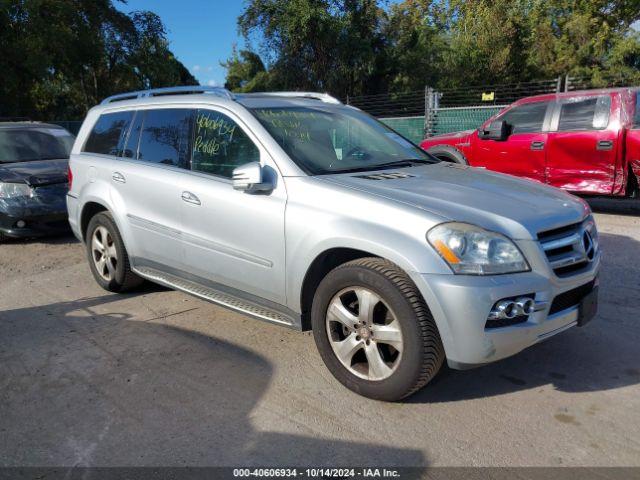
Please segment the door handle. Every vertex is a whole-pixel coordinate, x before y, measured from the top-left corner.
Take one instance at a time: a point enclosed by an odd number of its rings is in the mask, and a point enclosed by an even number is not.
[[[597,142],[597,146],[596,149],[600,151],[605,151],[612,150],[613,148],[613,141],[609,140],[601,140]]]
[[[113,172],[112,176],[112,180],[113,180],[120,183],[126,183],[126,180],[124,176],[119,172]]]
[[[188,203],[196,205],[201,205],[201,203],[198,197],[192,193],[187,191],[184,191],[181,196],[182,200]]]
[[[532,141],[530,147],[531,150],[543,150],[544,148],[544,142],[542,141]]]

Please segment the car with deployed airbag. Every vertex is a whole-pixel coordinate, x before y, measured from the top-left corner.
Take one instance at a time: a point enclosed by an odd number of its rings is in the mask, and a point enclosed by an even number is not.
[[[31,237],[60,233],[68,230],[66,204],[68,159],[75,137],[62,127],[45,123],[26,121],[0,122],[0,241],[10,238]]]

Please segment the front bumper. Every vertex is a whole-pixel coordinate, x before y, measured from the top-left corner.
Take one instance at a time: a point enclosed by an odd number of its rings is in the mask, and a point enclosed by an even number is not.
[[[430,308],[438,327],[445,349],[449,366],[458,369],[472,368],[511,356],[526,348],[578,324],[579,309],[578,304],[564,305],[562,310],[549,314],[553,300],[559,295],[592,282],[596,285],[600,261],[599,252],[588,270],[568,278],[557,278],[551,270],[535,269],[531,272],[483,277],[477,276],[429,274],[416,274],[414,280]],[[498,328],[486,328],[489,313],[496,302],[502,299],[534,294],[536,302],[544,307],[528,316],[525,322]]]
[[[59,212],[40,215],[22,216],[11,216],[0,213],[0,232],[10,237],[17,238],[35,237],[48,235],[52,235],[69,231],[69,227],[66,212],[62,213]],[[17,227],[20,221],[25,223],[25,227]]]
[[[58,192],[59,188],[44,189],[33,197],[6,199],[0,199],[0,232],[8,236],[18,238],[33,237],[61,233],[69,230],[66,205],[63,193]]]

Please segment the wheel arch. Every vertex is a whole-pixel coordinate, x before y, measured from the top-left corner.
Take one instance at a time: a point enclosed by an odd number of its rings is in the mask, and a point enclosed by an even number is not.
[[[427,154],[428,153],[432,155],[441,160],[465,165],[470,165],[466,157],[462,151],[455,147],[450,145],[434,145],[427,150]]]
[[[383,258],[370,252],[353,248],[341,247],[334,247],[323,251],[316,256],[309,266],[304,276],[300,293],[301,323],[303,332],[311,329],[311,309],[315,292],[322,279],[332,270],[338,266],[353,260],[361,258],[370,257]]]
[[[87,201],[83,206],[80,217],[80,230],[83,240],[86,239],[87,230],[89,223],[94,216],[99,213],[103,211],[110,211],[107,207],[101,203],[96,201]]]

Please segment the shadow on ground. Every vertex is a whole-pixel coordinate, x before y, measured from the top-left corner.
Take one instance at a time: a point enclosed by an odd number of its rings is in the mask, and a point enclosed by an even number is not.
[[[567,392],[583,392],[608,390],[640,383],[640,323],[637,318],[640,307],[640,242],[622,235],[600,234],[600,241],[603,251],[603,257],[600,276],[599,315],[584,327],[571,329],[507,359],[472,370],[458,371],[446,369],[424,389],[407,400],[411,403],[425,403],[458,401],[491,396],[553,384],[555,389]]]
[[[421,452],[371,444],[365,438],[359,443],[312,438],[308,435],[257,431],[250,419],[272,377],[272,366],[263,358],[241,347],[194,332],[164,325],[132,320],[128,314],[115,308],[108,314],[109,305],[123,296],[106,295],[99,297],[0,312],[0,464],[9,465],[107,466],[112,465],[213,465],[217,466],[260,465],[397,465],[420,466],[427,462]],[[275,424],[288,413],[264,405],[260,415]],[[308,425],[300,425],[300,432],[309,432]],[[318,398],[319,404],[330,399]]]
[[[584,197],[595,213],[602,213],[620,215],[640,216],[640,199],[597,197]]]
[[[52,244],[58,245],[75,244],[79,242],[70,230],[69,232],[65,232],[47,236],[39,237],[16,238],[10,237],[4,239],[2,243],[27,245],[35,243]]]

